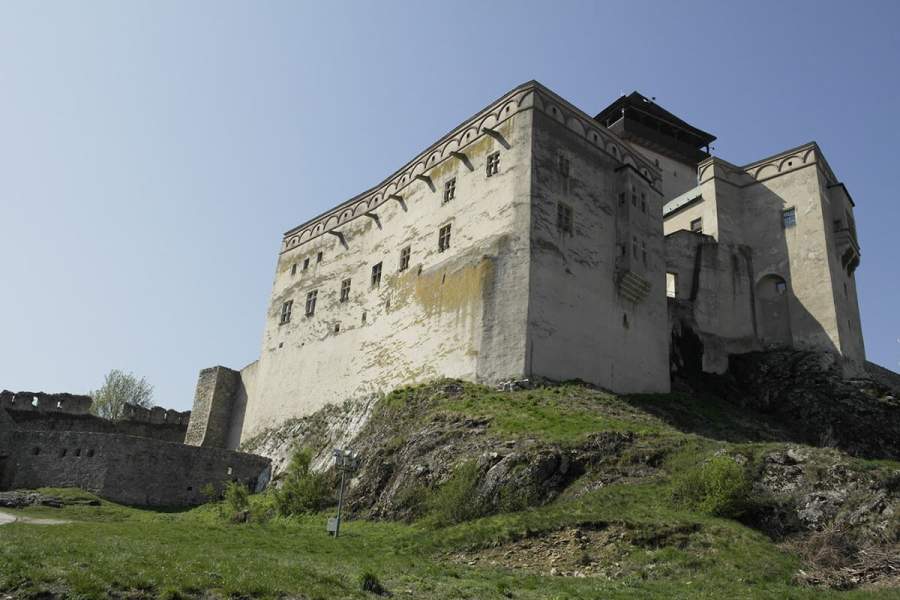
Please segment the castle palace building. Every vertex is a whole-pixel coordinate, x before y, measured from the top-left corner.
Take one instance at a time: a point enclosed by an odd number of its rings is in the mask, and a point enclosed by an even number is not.
[[[714,136],[692,126],[636,92],[620,98],[593,118],[534,80],[517,87],[471,117],[376,186],[283,234],[258,360],[238,371],[218,366],[201,371],[186,442],[195,445],[232,448],[256,433],[330,404],[444,376],[491,384],[514,380],[582,380],[619,393],[668,392],[671,368],[724,372],[729,354],[777,346],[826,350],[840,354],[848,372],[860,371],[865,360],[854,275],[860,256],[853,218],[853,200],[813,142],[740,167],[708,154]]]

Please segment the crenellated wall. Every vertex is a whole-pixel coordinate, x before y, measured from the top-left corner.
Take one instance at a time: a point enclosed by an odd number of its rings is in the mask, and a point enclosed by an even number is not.
[[[92,401],[89,396],[68,394],[49,394],[42,392],[12,392],[4,389],[0,394],[0,409],[6,410],[9,416],[20,429],[38,431],[74,431],[129,435],[173,442],[183,442],[190,417],[190,411],[182,412],[155,407],[148,409],[126,403],[122,420],[112,421],[90,414]]]
[[[50,394],[42,392],[30,392],[26,391],[14,392],[3,389],[0,393],[0,409],[76,415],[88,414],[92,403],[91,397],[84,395],[77,395],[65,393],[57,394]]]

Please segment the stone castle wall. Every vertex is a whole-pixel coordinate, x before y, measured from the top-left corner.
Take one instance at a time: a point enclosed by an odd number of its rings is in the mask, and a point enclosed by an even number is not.
[[[268,481],[269,460],[261,457],[224,450],[196,447],[127,435],[86,432],[38,431],[19,431],[6,434],[9,441],[5,457],[0,458],[0,489],[31,489],[41,487],[77,487],[116,502],[144,506],[182,506],[199,504],[209,500],[200,492],[203,486],[210,483],[220,489],[229,481],[239,481],[253,488]]]
[[[445,376],[486,382],[525,375],[529,242],[531,116],[529,111],[516,113],[497,126],[498,138],[481,132],[460,148],[464,159],[450,156],[427,171],[428,181],[415,180],[397,192],[400,199],[384,203],[340,227],[340,235],[323,235],[289,249],[280,256],[265,325],[263,344],[243,416],[242,439],[291,417],[306,415],[329,403],[385,391],[404,384]],[[499,172],[487,177],[487,160],[499,151]],[[450,225],[450,246],[444,251],[439,246],[439,231]],[[315,314],[306,316],[307,294],[317,292]],[[279,322],[284,303],[294,302],[289,323]],[[455,179],[454,199],[444,201],[447,182]],[[381,264],[381,281],[373,286],[372,269]],[[410,248],[409,264],[401,270],[401,251]],[[344,280],[350,280],[349,296],[341,300],[341,287]]]
[[[241,383],[240,373],[222,366],[216,366],[201,371],[196,389],[193,408],[184,441],[188,445],[218,448],[226,448],[235,398]]]
[[[699,275],[710,282],[706,296],[718,302],[719,323],[709,314],[693,314],[701,329],[724,340],[742,340],[747,336],[739,330],[753,324],[753,334],[760,347],[781,347],[838,352],[846,358],[848,372],[862,373],[864,352],[853,267],[841,264],[842,240],[848,240],[852,219],[852,201],[838,182],[815,143],[808,144],[740,168],[714,157],[698,164],[698,199],[666,215],[664,223],[666,235],[689,228],[693,220],[702,218],[702,231],[722,247],[718,251],[704,245],[696,256],[731,255],[737,259],[732,265],[715,260],[702,266],[711,272]],[[676,244],[667,242],[676,252],[667,258],[670,270],[678,270],[681,279],[690,266],[683,263]],[[743,285],[744,261],[751,276],[748,288],[734,294],[735,285],[718,275],[729,274]],[[794,224],[784,225],[784,211],[793,211]],[[753,301],[753,312],[747,316],[745,309],[748,292]],[[702,298],[693,298],[695,311],[703,310]],[[721,371],[725,361],[717,359],[715,371]],[[782,291],[775,287],[783,282],[786,286]],[[735,247],[747,250],[735,254]]]
[[[78,487],[113,501],[140,506],[182,506],[198,504],[208,500],[200,491],[203,486],[210,483],[220,491],[227,481],[239,481],[253,488],[263,488],[269,479],[270,461],[262,457],[219,449],[200,448],[153,438],[104,432],[25,429],[32,421],[17,422],[4,410],[0,408],[0,490],[46,487]]]
[[[75,431],[130,435],[174,442],[183,442],[190,417],[190,411],[181,412],[157,407],[148,409],[127,403],[122,420],[112,421],[89,414],[92,400],[89,396],[68,394],[49,394],[42,392],[13,392],[4,389],[0,394],[0,410],[5,409],[20,429],[39,431]]]

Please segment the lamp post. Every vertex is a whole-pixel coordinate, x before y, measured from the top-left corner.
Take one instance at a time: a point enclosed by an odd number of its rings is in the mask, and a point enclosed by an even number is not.
[[[348,473],[355,471],[358,467],[360,459],[359,455],[348,449],[343,449],[334,448],[333,455],[335,459],[335,467],[341,474],[341,478],[337,516],[328,520],[327,527],[327,531],[333,533],[336,539],[339,535],[343,498],[345,486],[345,479]]]

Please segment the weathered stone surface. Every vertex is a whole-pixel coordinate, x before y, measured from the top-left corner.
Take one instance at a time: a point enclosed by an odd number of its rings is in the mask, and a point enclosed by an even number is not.
[[[151,506],[178,506],[198,504],[208,500],[200,490],[209,483],[220,489],[227,481],[240,481],[255,489],[266,485],[269,479],[270,461],[262,457],[225,450],[197,447],[128,435],[82,431],[29,430],[20,427],[11,419],[0,419],[0,490],[29,489],[44,487],[77,487],[111,500],[127,504]]]
[[[870,380],[843,378],[841,360],[832,353],[792,351],[773,351],[731,356],[730,365],[731,383],[720,390],[727,397],[743,406],[774,415],[802,434],[804,442],[818,446],[833,446],[853,455],[873,458],[900,458],[900,401],[881,385]]]

